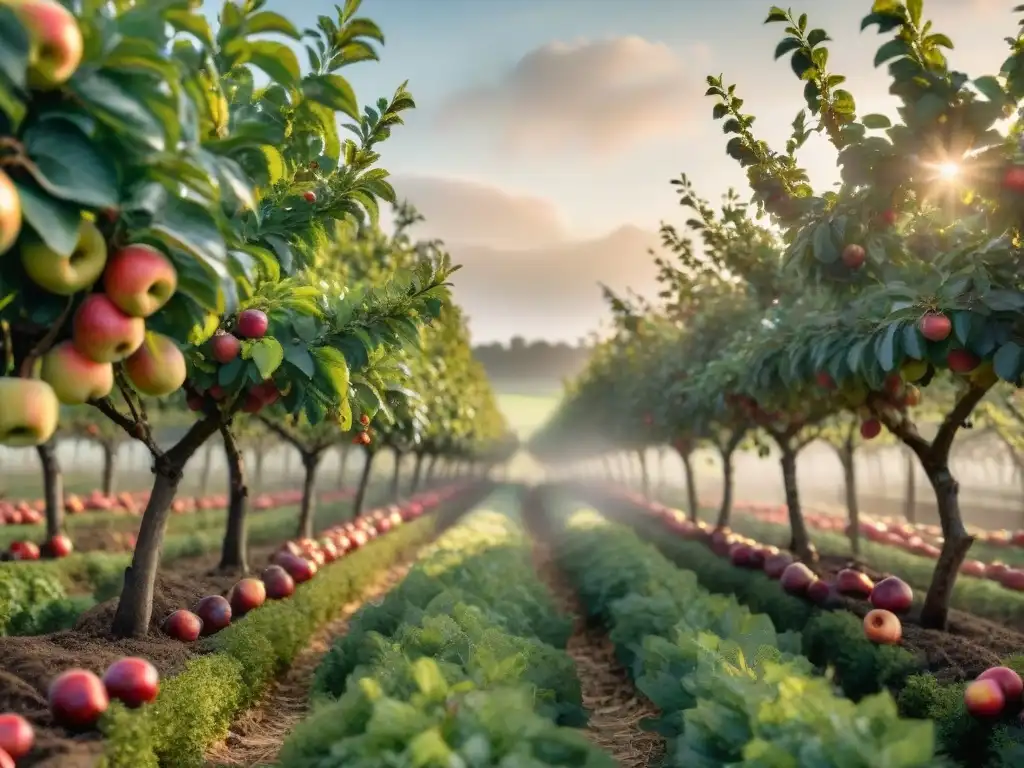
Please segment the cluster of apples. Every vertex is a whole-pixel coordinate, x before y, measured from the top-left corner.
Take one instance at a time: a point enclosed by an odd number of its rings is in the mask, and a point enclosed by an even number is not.
[[[42,557],[50,559],[58,559],[66,557],[73,552],[73,542],[67,535],[61,533],[53,536],[48,539],[40,546],[31,541],[21,540],[12,542],[6,552],[0,553],[0,560],[9,561],[31,561],[38,560]]]
[[[242,354],[242,340],[255,340],[265,337],[269,328],[269,319],[266,313],[256,308],[248,308],[239,313],[234,323],[233,332],[223,329],[218,329],[208,343],[208,355],[221,366],[232,363]],[[272,379],[268,379],[245,390],[241,409],[246,413],[254,414],[276,402],[282,393]],[[216,403],[226,402],[231,394],[217,383],[205,393],[198,390],[189,394],[187,401],[190,408],[195,411],[203,410],[207,395]]]
[[[111,700],[119,701],[129,708],[137,708],[154,701],[159,691],[159,673],[148,660],[137,657],[124,657],[111,664],[101,678],[89,670],[74,668],[65,671],[52,680],[48,688],[48,702],[51,715],[56,724],[73,731],[81,731],[94,726],[109,706]],[[0,717],[0,768],[14,767],[15,761],[30,754],[35,742],[35,733],[30,723],[23,717],[15,713],[2,713]]]
[[[864,618],[864,635],[877,644],[898,644],[902,637],[902,624],[896,614],[908,612],[913,602],[913,591],[907,583],[894,576],[885,577],[876,584],[867,574],[851,568],[840,569],[834,581],[819,578],[808,566],[777,547],[763,544],[725,528],[712,529],[706,523],[689,521],[681,511],[629,494],[629,500],[642,506],[664,523],[669,530],[685,538],[705,543],[715,553],[728,559],[736,567],[762,571],[768,577],[779,582],[786,593],[804,598],[820,606],[828,605],[838,595],[869,600],[873,608]]]
[[[908,553],[937,560],[941,552],[940,546],[943,540],[940,526],[919,524],[914,525],[891,518],[878,519],[866,515],[860,522],[860,532],[872,542],[899,548]],[[962,575],[991,580],[1012,591],[1024,591],[1024,569],[1012,567],[998,560],[988,563],[973,559],[966,559],[958,569]],[[738,505],[737,509],[744,509],[763,522],[781,525],[788,525],[788,516],[785,505]],[[811,528],[849,534],[849,524],[837,516],[817,513],[805,514],[805,520]],[[994,546],[1024,546],[1024,531],[1011,532],[1003,531],[977,531],[978,538]]]
[[[1019,674],[1012,669],[1004,666],[997,666],[986,669],[973,681],[966,686],[964,692],[964,701],[967,711],[974,716],[988,718],[1002,716],[1008,708],[1020,710],[1024,693],[1024,682]]]
[[[202,637],[214,634],[228,627],[233,621],[262,606],[268,600],[280,600],[293,596],[297,585],[313,580],[321,568],[364,546],[370,541],[421,515],[447,500],[460,490],[461,486],[450,487],[417,496],[402,505],[395,505],[373,511],[354,520],[325,530],[317,540],[306,538],[286,541],[272,556],[271,563],[261,573],[259,578],[243,578],[232,587],[227,596],[211,595],[201,598],[190,610],[180,609],[173,612],[162,622],[162,629],[167,635],[183,642],[192,642]]]

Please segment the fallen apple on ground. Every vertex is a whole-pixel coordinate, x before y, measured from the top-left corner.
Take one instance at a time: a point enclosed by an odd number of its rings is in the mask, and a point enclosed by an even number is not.
[[[203,629],[203,622],[200,617],[188,610],[180,609],[170,614],[163,622],[162,629],[169,636],[184,642],[193,642],[199,638]]]
[[[229,598],[232,615],[236,617],[240,617],[257,608],[261,607],[267,599],[267,591],[264,582],[255,578],[245,578],[236,583],[232,589]]]
[[[894,576],[889,576],[878,582],[871,591],[869,599],[873,607],[899,613],[909,610],[913,602],[913,591],[907,583]]]
[[[34,730],[25,718],[15,713],[0,714],[0,749],[7,753],[11,758],[18,759],[28,754],[31,750],[35,740]]]
[[[206,636],[214,634],[230,625],[232,618],[232,610],[229,601],[221,595],[211,595],[201,598],[194,607],[192,612],[200,618],[203,624],[202,635]]]
[[[294,594],[295,588],[295,581],[284,568],[277,564],[268,566],[262,573],[261,578],[266,588],[267,598],[276,600],[287,598]]]
[[[802,595],[806,594],[808,588],[817,578],[810,568],[803,563],[795,562],[786,567],[783,572],[780,579],[780,584],[785,591],[791,594],[798,595]]]
[[[869,640],[877,644],[894,645],[900,642],[902,635],[902,626],[898,617],[890,611],[883,609],[876,608],[866,614],[863,622],[865,634]]]
[[[997,679],[988,678],[981,680],[976,680],[968,684],[964,691],[964,702],[969,713],[978,717],[995,717],[1002,713],[1006,703],[1005,695]]]
[[[136,708],[155,700],[159,691],[159,675],[157,670],[148,660],[137,657],[125,657],[111,664],[103,675],[102,681],[110,698],[118,700],[130,708]]]
[[[1019,701],[1024,693],[1024,681],[1018,673],[1012,669],[1002,666],[998,666],[985,669],[975,680],[993,680],[998,684],[1004,696],[1007,701]]]
[[[50,710],[55,722],[69,729],[85,728],[93,725],[109,706],[109,697],[101,679],[91,672],[81,669],[72,669],[63,673],[53,680],[48,689],[48,698]]]
[[[871,594],[874,587],[874,582],[866,574],[850,568],[846,568],[839,571],[836,578],[836,588],[839,593],[848,596],[866,598]]]

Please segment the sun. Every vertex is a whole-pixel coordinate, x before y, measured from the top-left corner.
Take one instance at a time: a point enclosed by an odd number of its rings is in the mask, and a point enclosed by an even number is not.
[[[950,162],[946,162],[938,165],[937,171],[940,177],[945,180],[953,180],[960,174],[960,168],[958,164]]]

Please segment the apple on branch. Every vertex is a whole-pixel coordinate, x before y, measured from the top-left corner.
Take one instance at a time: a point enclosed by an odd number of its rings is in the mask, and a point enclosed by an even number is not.
[[[65,405],[83,405],[91,400],[103,398],[110,394],[114,385],[114,375],[112,363],[96,362],[79,352],[72,342],[66,341],[55,346],[43,356],[40,371],[40,378],[51,386],[58,400]]]
[[[9,176],[0,169],[0,256],[12,248],[20,233],[22,224],[22,214],[20,198],[14,185]]]
[[[147,334],[144,342],[123,364],[126,375],[136,390],[145,395],[153,397],[163,397],[169,395],[182,387],[187,375],[187,368],[184,356],[173,340],[164,335],[152,332]]]
[[[56,0],[0,0],[0,4],[11,8],[25,27],[31,40],[29,78],[29,86],[39,90],[51,90],[67,82],[79,67],[84,53],[84,42],[75,17]]]
[[[174,294],[177,288],[177,274],[174,267],[164,254],[149,245],[135,244],[119,249],[109,259],[104,276],[104,290],[114,304],[126,314],[132,317],[147,318],[164,306]]]
[[[52,387],[44,381],[20,378],[0,378],[0,444],[12,447],[24,447],[41,445],[50,439],[57,429],[60,405]]]
[[[40,239],[31,238],[21,246],[21,260],[27,276],[36,284],[51,293],[63,296],[69,296],[92,286],[101,276],[107,261],[107,248],[102,233],[92,222],[83,219],[80,224],[77,243],[71,255],[63,255],[54,251]]]
[[[96,294],[88,295],[77,310],[73,319],[73,338],[75,346],[82,354],[98,362],[118,362],[133,354],[143,343],[145,336],[145,325],[143,319],[130,317],[122,312],[105,294]]]

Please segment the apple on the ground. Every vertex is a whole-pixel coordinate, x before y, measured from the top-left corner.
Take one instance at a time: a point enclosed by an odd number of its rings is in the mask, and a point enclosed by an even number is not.
[[[51,682],[48,691],[48,699],[51,713],[55,722],[67,728],[76,729],[92,726],[106,710],[109,705],[109,697],[101,679],[91,672],[83,669],[71,669],[61,674]]]
[[[221,595],[211,595],[202,598],[192,610],[203,622],[202,635],[211,635],[229,626],[232,619],[232,610],[229,601]]]
[[[15,713],[0,714],[0,749],[7,753],[11,758],[19,759],[31,752],[35,739],[34,730],[25,718]]]
[[[876,608],[867,613],[863,622],[865,633],[868,639],[877,644],[894,645],[900,642],[902,635],[902,626],[898,617],[890,611],[884,609]]]
[[[163,622],[162,629],[169,636],[184,642],[192,642],[198,639],[202,633],[203,625],[202,619],[190,611],[182,609],[173,612]]]
[[[876,583],[870,593],[870,601],[873,607],[887,610],[897,613],[908,611],[913,603],[913,592],[911,587],[904,581],[894,576],[889,576]]]
[[[111,664],[103,675],[102,681],[110,698],[118,700],[130,708],[137,708],[156,699],[159,689],[159,673],[149,660],[137,657],[125,657]]]

